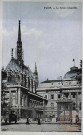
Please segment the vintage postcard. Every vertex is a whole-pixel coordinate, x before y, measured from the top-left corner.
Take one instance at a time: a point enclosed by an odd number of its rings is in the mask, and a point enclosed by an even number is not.
[[[78,1],[71,2],[51,1],[16,1],[18,0],[12,1],[3,0],[2,3],[2,50],[1,79],[1,133],[14,132],[24,132],[22,133],[31,132],[55,132],[63,133],[67,132],[76,133],[82,133],[82,2]]]

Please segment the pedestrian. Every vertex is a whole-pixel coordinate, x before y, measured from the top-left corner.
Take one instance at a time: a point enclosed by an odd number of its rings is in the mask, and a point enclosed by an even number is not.
[[[76,117],[76,122],[75,123],[77,124],[79,120],[79,118],[77,114]]]
[[[72,126],[72,118],[70,118],[70,123]]]
[[[29,121],[29,117],[27,116],[26,124],[30,124]]]
[[[40,118],[38,116],[38,125],[42,124],[40,122]]]

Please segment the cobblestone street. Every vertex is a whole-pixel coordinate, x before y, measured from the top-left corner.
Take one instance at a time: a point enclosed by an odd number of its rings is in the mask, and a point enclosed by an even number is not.
[[[43,124],[39,125],[36,123],[27,125],[24,123],[16,123],[18,124],[11,123],[13,124],[8,125],[10,124],[6,125],[2,125],[1,130],[4,131],[18,131],[23,132],[21,131],[26,132],[80,132],[81,130],[80,126],[79,125],[71,124],[73,125],[69,124],[52,124],[54,123],[50,124]]]

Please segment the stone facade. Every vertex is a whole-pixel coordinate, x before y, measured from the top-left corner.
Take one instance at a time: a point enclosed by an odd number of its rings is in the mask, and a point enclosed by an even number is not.
[[[56,117],[58,117],[62,114],[60,113],[64,114],[64,111],[71,111],[75,113],[73,114],[78,114],[80,118],[81,116],[81,110],[82,94],[81,77],[81,69],[76,68],[74,66],[74,69],[72,66],[71,70],[73,68],[74,70],[70,76],[70,72],[66,73],[66,74],[63,79],[60,76],[60,80],[48,80],[48,79],[45,81],[41,83],[40,84],[37,89],[37,93],[39,94],[48,100],[48,102],[46,108],[46,113],[47,117],[51,117],[50,116],[58,118]],[[80,70],[79,74],[77,74],[79,69],[79,72]],[[73,74],[73,79],[72,77]],[[76,69],[76,72],[75,70]]]
[[[13,56],[13,50],[12,48],[11,59],[10,61],[4,70],[4,68],[2,68],[2,95],[4,95],[4,102],[8,105],[4,108],[7,110],[10,112],[10,111],[14,110],[18,117],[26,117],[27,114],[29,117],[34,118],[41,117],[43,114],[43,110],[40,108],[44,106],[44,103],[48,103],[46,102],[48,101],[41,96],[37,94],[36,90],[38,86],[38,77],[37,66],[35,62],[35,70],[33,73],[28,65],[28,67],[25,65],[24,64],[22,47],[21,34],[20,22],[19,20],[18,34],[17,49],[16,47],[17,56],[15,59]]]

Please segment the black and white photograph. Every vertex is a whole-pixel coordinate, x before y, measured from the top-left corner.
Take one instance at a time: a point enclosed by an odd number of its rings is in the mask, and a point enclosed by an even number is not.
[[[69,132],[74,133],[78,132],[82,133],[82,2],[68,2],[44,1],[37,1],[17,0],[13,1],[3,0],[2,3],[2,53],[1,76],[1,132],[4,133],[9,131],[12,132],[51,132]]]

